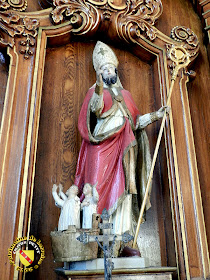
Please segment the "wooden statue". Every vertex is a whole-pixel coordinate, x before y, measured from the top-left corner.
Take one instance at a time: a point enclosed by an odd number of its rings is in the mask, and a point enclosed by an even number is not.
[[[132,227],[132,194],[136,200],[138,192],[142,198],[144,193],[151,162],[148,139],[144,130],[146,126],[163,117],[164,111],[169,108],[163,107],[158,111],[141,116],[139,111],[135,104],[129,91],[124,89],[117,74],[118,60],[111,48],[102,42],[98,41],[93,52],[93,63],[97,78],[96,84],[91,87],[87,93],[79,116],[78,127],[83,140],[79,155],[74,183],[78,185],[80,196],[86,181],[93,185],[97,183],[97,190],[99,197],[97,210],[100,215],[105,207],[108,211],[109,215],[112,215],[113,227],[113,232],[120,234],[126,231],[131,231]],[[138,153],[140,158],[139,162],[136,161]],[[146,209],[150,207],[149,198]],[[135,170],[140,170],[137,175]],[[135,208],[134,211],[139,212]]]
[[[83,217],[82,228],[89,229],[93,228],[92,227],[92,217],[94,213],[97,213],[97,205],[99,197],[96,189],[96,185],[93,186],[88,183],[86,183],[83,189],[83,194],[85,195],[85,199],[83,201],[81,205],[81,209],[83,210]]]
[[[78,196],[77,195],[78,191],[78,187],[74,185],[69,188],[66,193],[67,197],[63,199],[58,196],[57,191],[58,186],[54,184],[52,190],[52,194],[57,205],[61,207],[61,212],[58,225],[58,230],[67,230],[69,225],[74,225],[77,227],[75,228],[80,228],[80,201]]]
[[[179,268],[177,273],[179,279],[206,279],[210,276],[209,263],[209,249],[210,231],[208,213],[209,205],[207,197],[208,189],[208,157],[206,125],[208,120],[207,93],[208,61],[199,20],[190,2],[158,0],[144,1],[135,1],[53,0],[22,0],[18,1],[2,0],[0,4],[0,45],[2,52],[10,63],[5,74],[1,72],[1,86],[3,97],[0,107],[1,122],[0,145],[0,173],[1,205],[0,214],[3,226],[0,232],[2,260],[2,279],[17,278],[17,267],[6,262],[8,250],[16,236],[27,236],[29,232],[39,236],[43,243],[48,257],[36,273],[36,279],[55,279],[49,234],[49,229],[54,227],[57,222],[56,211],[52,214],[53,203],[50,192],[52,181],[59,181],[67,185],[72,183],[80,138],[76,137],[72,150],[65,142],[58,143],[57,135],[61,135],[59,130],[55,131],[55,126],[70,134],[75,131],[78,113],[85,89],[93,79],[91,67],[87,69],[86,64],[90,65],[90,53],[93,47],[93,41],[101,38],[119,48],[118,55],[122,64],[123,58],[128,60],[119,71],[121,76],[127,83],[126,87],[131,91],[138,108],[145,112],[151,107],[156,108],[161,104],[165,105],[171,85],[171,74],[177,63],[177,59],[184,60],[188,58],[189,65],[180,69],[175,82],[171,103],[172,109],[165,130],[165,143],[161,155],[159,180],[161,185],[155,184],[153,200],[158,202],[154,208],[154,219],[158,215],[156,226],[158,230],[157,242],[160,249],[161,259],[157,263],[150,245],[145,244],[150,250],[145,250],[143,256],[147,254],[151,258],[150,265],[174,266]],[[192,66],[199,74],[194,82],[187,88],[187,84],[192,75],[191,64],[198,55],[200,43],[200,60]],[[153,89],[144,108],[141,108],[142,96],[150,86]],[[199,8],[206,20],[209,15],[204,11],[208,1],[200,1]],[[136,195],[130,191],[126,176],[125,189],[124,193],[133,200]],[[137,141],[138,131],[144,134],[143,129],[132,129],[129,120],[127,124]],[[48,4],[49,9],[43,10],[33,8],[38,3]],[[100,143],[93,144],[88,138],[88,146],[97,147]],[[142,244],[150,236],[141,236]],[[98,119],[97,114],[91,111],[90,117],[94,116]],[[135,66],[129,59],[135,56]],[[68,108],[68,114],[62,114],[62,110]],[[139,95],[133,89],[143,90]],[[154,26],[161,14],[163,18]],[[148,102],[153,96],[156,102]],[[58,150],[64,153],[58,158]],[[83,184],[96,182],[85,180]],[[105,89],[103,89],[103,101],[105,98]],[[130,145],[128,154],[132,156]],[[98,84],[100,89],[100,77],[99,73]],[[71,163],[68,159],[71,151]],[[79,186],[81,195],[83,186]],[[67,233],[58,231],[58,235]],[[24,274],[20,271],[19,279]],[[121,212],[120,205],[116,211]],[[136,180],[137,188],[140,182]],[[132,76],[134,71],[138,75]],[[193,31],[199,34],[198,38]],[[60,165],[59,158],[63,161]],[[58,166],[62,166],[62,172]]]

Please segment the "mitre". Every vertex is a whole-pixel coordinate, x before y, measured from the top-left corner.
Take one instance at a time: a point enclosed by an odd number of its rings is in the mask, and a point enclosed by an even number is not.
[[[117,58],[115,54],[109,46],[100,41],[99,40],[96,44],[96,45],[93,52],[93,65],[96,72],[98,72],[99,69],[106,64],[112,64],[117,68],[119,63]]]

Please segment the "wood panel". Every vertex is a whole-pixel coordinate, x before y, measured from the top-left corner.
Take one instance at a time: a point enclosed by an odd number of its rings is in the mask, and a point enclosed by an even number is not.
[[[2,253],[1,260],[3,271],[1,276],[5,279],[12,279],[13,277],[14,267],[9,264],[7,253],[8,249],[17,237],[18,235],[22,235],[21,226],[23,218],[22,208],[24,207],[24,198],[26,186],[26,182],[23,183],[24,172],[26,167],[24,163],[26,152],[25,146],[26,142],[28,127],[29,107],[31,94],[32,82],[34,59],[29,60],[25,62],[23,56],[19,58],[15,49],[9,49],[8,51],[11,60],[10,65],[10,79],[8,79],[7,90],[8,98],[4,106],[5,117],[1,132],[0,151],[1,159],[0,163],[1,177],[1,194],[0,217],[0,224],[3,225],[0,232],[1,248]],[[28,75],[27,71],[23,73],[24,66],[25,68],[30,70]],[[18,73],[21,73],[21,80],[18,76]]]
[[[195,80],[188,84],[189,97],[189,101],[191,113],[192,122],[196,153],[198,168],[201,190],[202,199],[207,235],[209,250],[210,251],[210,190],[209,178],[210,170],[210,158],[209,154],[210,140],[209,136],[210,126],[209,120],[210,116],[209,90],[210,79],[209,78],[209,65],[207,59],[206,50],[202,45],[201,53],[198,60],[193,67],[196,71],[197,75]]]
[[[76,155],[81,141],[77,133],[75,136],[78,142],[72,144],[69,140],[68,131],[75,128],[75,124],[70,118],[68,102],[73,105],[71,91],[72,87],[77,93],[77,89],[63,66],[63,71],[56,74],[68,83],[61,82],[60,87],[55,84],[55,77],[56,63],[60,65],[69,65],[75,76],[76,70],[71,67],[72,60],[68,61],[67,56],[71,53],[71,49],[60,51],[59,61],[55,60],[56,54],[53,49],[49,50],[48,57],[52,51],[51,61],[48,66],[49,77],[45,77],[53,87],[46,88],[46,101],[43,97],[43,103],[41,116],[38,155],[37,163],[40,162],[40,170],[36,172],[36,176],[43,177],[45,181],[36,178],[33,214],[33,224],[32,228],[44,241],[48,253],[50,249],[49,233],[52,225],[56,225],[59,214],[53,203],[50,193],[52,182],[59,179],[67,185],[71,183],[75,162],[69,159]],[[9,102],[7,106],[7,117],[4,124],[4,130],[1,136],[1,160],[0,164],[2,180],[1,203],[1,225],[10,220],[0,232],[2,243],[2,256],[1,265],[3,269],[3,279],[13,278],[12,269],[6,260],[7,249],[17,235],[19,223],[21,235],[21,223],[19,219],[20,202],[24,203],[24,198],[22,194],[22,186],[26,191],[27,183],[23,178],[28,167],[32,169],[25,161],[25,153],[29,148],[30,141],[26,141],[28,129],[28,113],[30,105],[30,96],[33,79],[34,56],[26,62],[19,53],[19,40],[16,40],[16,44],[11,53],[14,59],[10,68],[12,77],[9,86]],[[193,154],[193,139],[190,131],[191,127],[187,96],[179,90],[183,88],[183,84],[176,84],[175,91],[182,95],[174,98],[175,111],[173,113],[175,129],[174,142],[177,146],[177,157],[180,165],[180,169],[176,166],[177,170],[176,179],[180,179],[181,185],[175,185],[174,200],[175,205],[178,186],[179,205],[175,207],[177,216],[182,215],[182,230],[177,235],[180,254],[185,254],[184,261],[180,256],[179,262],[181,270],[181,279],[185,279],[186,260],[189,260],[191,278],[205,275],[202,269],[206,269],[205,276],[209,271],[207,267],[208,255],[202,256],[202,245],[204,238],[200,239],[201,234],[205,235],[205,230],[198,224],[202,222],[202,208],[199,203],[199,184],[193,185],[196,172],[196,163],[190,158]],[[201,53],[193,67],[198,73],[196,78],[188,87],[193,129],[200,182],[208,239],[210,241],[210,227],[209,216],[210,204],[208,179],[209,167],[208,134],[209,129],[208,122],[209,117],[208,86],[209,69],[206,49],[203,44],[203,36],[201,23],[193,9],[190,1],[176,0],[163,0],[164,12],[158,21],[157,26],[162,32],[169,35],[172,27],[176,25],[184,25],[191,28],[198,36],[201,43]],[[162,159],[165,163],[165,155],[163,149],[158,160],[161,166],[157,165],[155,179],[160,181],[157,189],[153,188],[153,208],[156,212],[151,217],[158,221],[158,227],[161,237],[159,241],[164,251],[161,252],[162,263],[170,263],[167,257],[174,254],[166,248],[171,248],[169,236],[172,232],[172,228],[168,228],[170,215],[164,211],[170,206],[167,200],[169,193],[165,176],[166,166],[162,165]],[[159,104],[159,99],[153,101],[158,87],[155,73],[152,69],[155,65],[144,65],[140,63],[141,72],[131,71],[133,76],[127,79],[127,70],[121,69],[122,80],[125,87],[133,93],[137,103],[140,99],[136,91],[136,81],[139,80],[143,86],[142,90],[150,93],[153,89],[153,96],[149,94],[148,100],[140,100],[146,105],[139,104],[143,113],[147,111],[147,105],[151,108]],[[39,271],[46,269],[40,275],[47,279],[52,273],[53,268],[52,255],[49,256]],[[90,67],[87,73],[87,68],[78,76],[83,82],[80,87],[81,94],[85,94],[87,83],[85,76],[93,71]],[[186,247],[182,252],[182,246],[185,241],[182,234],[187,236]],[[155,135],[155,130],[149,128],[148,132],[150,137]],[[52,160],[47,163],[42,159],[47,154]],[[43,132],[42,123],[48,128],[47,135]],[[29,1],[31,6],[35,7],[38,2]],[[124,64],[133,58],[125,57]],[[151,81],[154,86],[150,87],[146,81]],[[46,206],[50,204],[55,208],[47,215],[52,208]],[[49,24],[49,19],[46,18],[44,24]],[[124,56],[123,52],[119,51],[118,56]],[[90,54],[84,57],[91,61]],[[59,99],[53,89],[59,92]],[[181,213],[180,207],[184,207],[184,213]],[[91,76],[90,81],[94,81],[95,77]],[[181,119],[175,117],[178,112]],[[153,148],[153,136],[150,144]],[[52,101],[50,92],[54,93]],[[44,16],[40,16],[40,20],[44,20]],[[22,80],[22,72],[26,73]],[[59,127],[55,126],[59,119]],[[78,97],[74,94],[73,101]],[[164,227],[168,230],[163,234]],[[205,265],[201,264],[203,257]],[[63,99],[67,95],[67,102]],[[33,166],[33,153],[31,161]],[[79,107],[74,110],[79,112]],[[32,175],[28,180],[33,180]],[[177,227],[180,222],[178,217]],[[27,227],[27,219],[24,226]],[[163,205],[160,210],[159,204]],[[62,135],[59,139],[58,133]],[[79,67],[80,60],[77,61]],[[186,138],[190,135],[190,139]],[[8,203],[11,207],[7,207]]]
[[[51,280],[56,278],[53,268],[58,267],[60,264],[53,264],[53,258],[51,250],[50,237],[50,233],[57,225],[59,214],[59,210],[55,205],[51,193],[53,183],[63,183],[65,191],[73,183],[77,158],[81,142],[81,138],[77,129],[77,125],[78,115],[87,90],[91,86],[95,83],[95,72],[92,65],[92,53],[95,43],[85,43],[73,42],[65,46],[57,48],[47,48],[42,96],[40,124],[38,142],[32,215],[31,230],[31,234],[41,239],[46,251],[46,258],[38,271],[30,275],[30,279],[44,279],[49,276]],[[168,189],[168,185],[166,181],[164,186],[161,181],[161,176],[167,179],[166,167],[162,171],[162,175],[160,175],[160,165],[157,165],[156,174],[154,178],[152,198],[152,207],[148,214],[148,218],[142,228],[141,245],[142,256],[150,259],[149,266],[157,266],[171,264],[175,265],[175,255],[174,250],[168,263],[167,259],[164,220],[164,212],[162,204],[162,188]],[[154,69],[158,70],[151,65],[143,62],[128,52],[114,48],[117,56],[120,62],[119,69],[120,78],[124,88],[129,89],[138,107],[142,113],[150,112],[159,109],[160,99],[160,92],[159,85],[154,89]],[[158,123],[147,130],[151,145],[151,149],[153,152],[159,125]],[[173,244],[173,235],[167,241]],[[166,166],[166,161],[160,164]],[[169,202],[169,195],[167,199]]]
[[[0,51],[0,124],[1,126],[1,122],[3,111],[5,99],[6,88],[8,76],[8,70],[9,60],[6,54],[6,53],[5,49],[4,51]]]
[[[210,191],[209,177],[210,171],[209,141],[209,134],[210,126],[209,121],[210,115],[209,104],[208,99],[209,101],[209,64],[206,46],[204,43],[204,38],[201,21],[195,11],[192,4],[189,0],[185,1],[181,0],[162,0],[163,6],[163,13],[157,23],[156,27],[166,34],[169,35],[173,26],[182,25],[192,29],[198,37],[200,44],[200,53],[194,64],[190,69],[195,70],[197,74],[195,80],[189,82],[188,85],[189,100],[192,122],[198,168],[201,191],[204,213],[209,249],[210,250]]]
[[[35,0],[31,0],[27,1],[28,3],[26,10],[26,12],[33,12],[38,11],[43,9],[41,5],[40,4],[41,1],[39,0],[33,1]],[[44,5],[43,6],[44,8]]]

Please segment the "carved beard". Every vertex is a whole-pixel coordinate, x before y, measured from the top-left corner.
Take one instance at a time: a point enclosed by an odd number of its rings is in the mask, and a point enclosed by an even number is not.
[[[102,78],[106,85],[110,86],[111,84],[115,84],[117,81],[117,69],[115,69],[115,75],[112,76],[107,78],[104,78],[102,74]]]

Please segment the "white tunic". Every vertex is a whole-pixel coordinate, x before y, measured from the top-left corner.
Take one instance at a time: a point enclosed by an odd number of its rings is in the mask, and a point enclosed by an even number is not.
[[[88,206],[84,206],[83,209],[83,219],[82,228],[88,229],[92,228],[92,215],[95,213],[97,213],[97,203],[93,197],[87,197],[89,198],[85,198],[85,202],[89,202],[90,204]]]
[[[58,225],[58,230],[67,230],[69,225],[74,225],[77,227],[75,228],[80,228],[80,202],[77,197],[74,198],[71,198],[64,201],[61,212]]]

